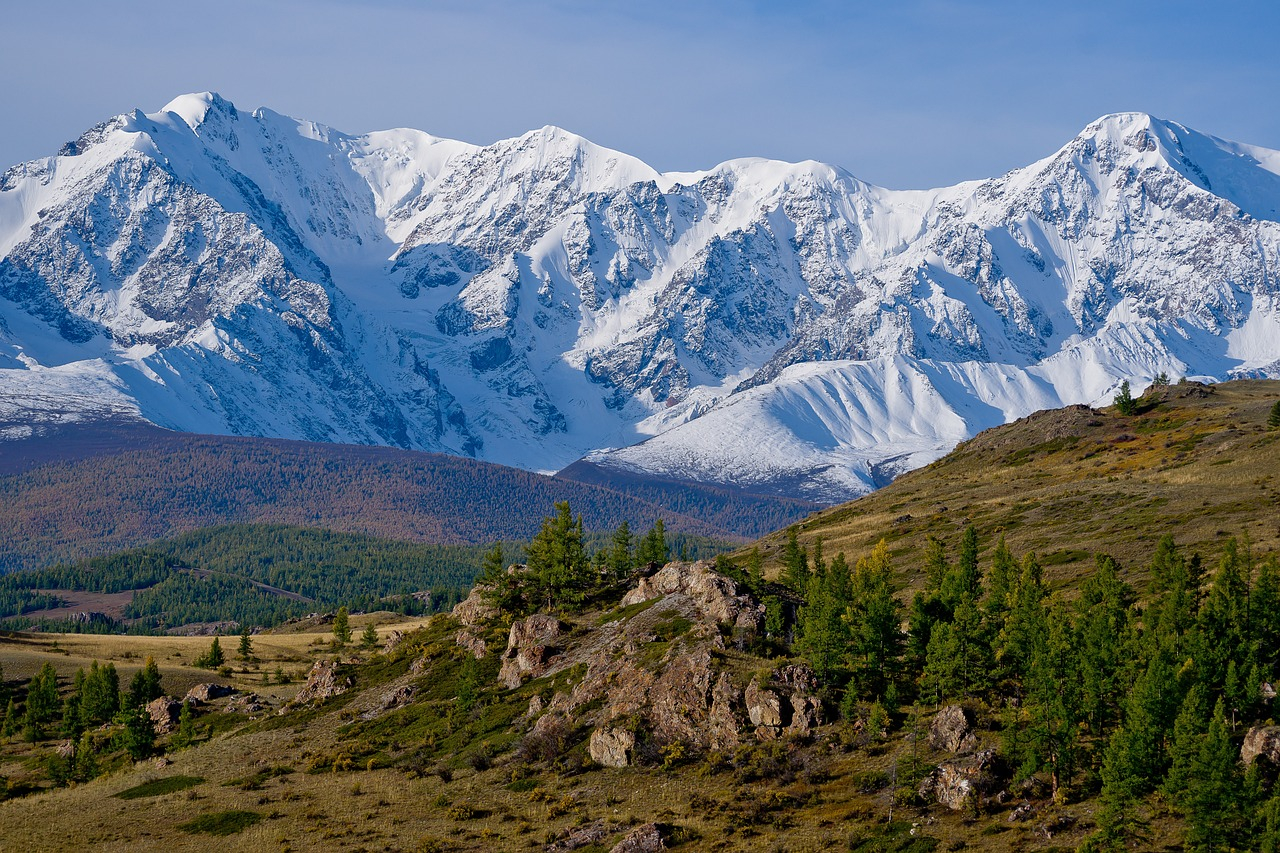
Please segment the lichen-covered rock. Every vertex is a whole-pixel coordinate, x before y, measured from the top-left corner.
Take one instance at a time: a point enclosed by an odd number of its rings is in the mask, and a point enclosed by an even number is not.
[[[372,708],[360,715],[362,719],[371,720],[391,710],[407,705],[412,699],[416,691],[412,684],[402,684],[392,689],[387,691],[382,694]]]
[[[714,571],[712,562],[701,561],[693,563],[671,562],[649,577],[640,579],[637,586],[622,599],[622,607],[674,594],[688,595],[704,616],[716,622],[737,625],[741,617],[743,625],[754,626],[761,615],[757,606],[748,595],[738,594],[736,584],[730,579]]]
[[[1241,749],[1241,759],[1246,766],[1251,765],[1260,757],[1264,758],[1275,766],[1280,767],[1280,726],[1257,726],[1250,729],[1245,736]]]
[[[182,704],[172,697],[162,696],[147,704],[146,710],[152,721],[155,731],[160,734],[169,733],[175,729],[179,720]]]
[[[737,746],[736,722],[731,715],[732,687],[726,679],[722,686],[712,668],[710,655],[706,650],[678,656],[671,660],[649,690],[649,708],[645,718],[650,722],[654,736],[660,742],[682,741],[698,747],[728,750]],[[716,687],[720,687],[721,701],[717,707]],[[733,733],[727,731],[731,726]]]
[[[454,640],[458,646],[472,653],[473,657],[478,660],[483,658],[487,653],[487,646],[484,638],[470,628],[463,627],[458,632]]]
[[[954,753],[963,753],[972,751],[977,745],[977,739],[967,712],[961,705],[950,705],[941,709],[934,718],[930,726],[929,735],[929,743],[932,748]]]
[[[226,710],[232,713],[256,714],[266,710],[270,707],[270,703],[255,693],[250,693],[235,697],[227,703]]]
[[[658,853],[667,849],[664,843],[658,826],[654,823],[648,823],[635,828],[621,841],[611,849],[610,853]]]
[[[513,623],[510,630],[509,639],[498,678],[500,682],[510,689],[518,687],[525,676],[536,677],[544,673],[548,660],[555,654],[562,632],[561,623],[554,617],[544,614],[535,614]]]
[[[404,638],[405,634],[399,630],[393,630],[387,635],[382,648],[382,654],[388,654],[396,648]]]
[[[313,665],[302,688],[288,705],[297,706],[308,704],[318,704],[328,699],[343,693],[353,685],[352,677],[339,675],[337,660],[318,660]]]
[[[484,596],[488,588],[478,583],[470,592],[467,598],[455,605],[452,611],[452,615],[462,626],[473,627],[489,621],[498,615],[498,609]]]
[[[565,853],[599,843],[618,828],[601,820],[597,820],[581,826],[572,827],[565,831],[564,836],[545,846],[546,853]]]
[[[589,753],[593,761],[603,766],[618,768],[630,764],[636,741],[635,734],[629,730],[611,727],[592,731],[588,745]]]
[[[230,695],[236,691],[228,685],[213,683],[203,683],[193,686],[187,693],[184,700],[197,704],[206,703]]]
[[[962,810],[979,801],[980,797],[991,789],[994,780],[990,767],[994,756],[994,750],[982,750],[970,757],[943,762],[922,781],[918,794],[925,800],[935,802],[957,811]]]
[[[816,676],[807,665],[788,665],[779,669],[774,680],[787,690],[791,716],[787,726],[788,733],[804,736],[808,734],[821,723],[821,702],[817,695],[818,682]]]

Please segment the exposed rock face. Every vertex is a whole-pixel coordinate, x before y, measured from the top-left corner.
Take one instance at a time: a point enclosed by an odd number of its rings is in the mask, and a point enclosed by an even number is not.
[[[548,845],[545,849],[548,853],[564,853],[599,843],[617,828],[600,819],[591,823],[569,829],[564,837],[557,840]]]
[[[954,753],[963,753],[972,751],[977,745],[977,739],[966,711],[961,705],[949,705],[939,711],[930,725],[929,743],[932,748]]]
[[[994,750],[983,750],[970,757],[943,762],[921,783],[919,794],[924,800],[936,802],[957,811],[976,803],[981,796],[989,791],[993,783],[990,767],[994,754]]]
[[[178,723],[181,710],[181,703],[170,697],[162,696],[147,704],[146,709],[151,718],[156,732],[160,734],[168,733],[174,730]]]
[[[350,676],[339,676],[337,662],[333,660],[317,660],[313,666],[302,689],[289,704],[295,706],[307,704],[318,704],[328,699],[341,694],[351,687],[353,682]]]
[[[730,708],[736,693],[724,673],[718,681],[711,666],[710,654],[704,650],[674,658],[655,681],[649,692],[650,709],[646,717],[652,722],[654,737],[663,742],[681,741],[702,747],[730,751],[738,745],[737,725]]]
[[[785,730],[789,734],[806,735],[821,723],[821,703],[816,695],[817,681],[811,669],[801,665],[788,665],[778,670],[771,681],[772,687],[762,687],[754,677],[743,695],[749,718],[756,727],[756,735],[763,739],[774,738]]]
[[[561,638],[562,628],[560,622],[554,617],[544,614],[535,614],[512,624],[508,642],[498,680],[511,690],[518,687],[525,676],[537,677],[545,672],[548,660],[555,654],[557,641]]]
[[[468,627],[474,627],[490,620],[498,614],[498,610],[488,600],[484,594],[488,587],[478,584],[472,590],[467,598],[455,605],[452,611],[452,616],[462,625]]]
[[[1241,750],[1241,760],[1247,765],[1251,765],[1260,757],[1264,758],[1275,766],[1280,767],[1280,726],[1257,726],[1250,729],[1245,736]]]
[[[610,853],[656,853],[667,849],[664,843],[657,824],[649,823],[637,827],[621,841],[611,849]]]
[[[634,733],[624,729],[612,727],[593,731],[589,743],[589,753],[593,761],[603,766],[616,768],[630,765],[636,739]]]
[[[371,720],[391,710],[407,705],[412,699],[416,692],[412,684],[403,684],[382,694],[373,707],[361,714],[362,719]]]
[[[470,628],[464,628],[459,630],[455,638],[456,644],[472,653],[475,659],[482,659],[487,653],[487,647],[484,638]]]
[[[709,560],[691,563],[671,562],[651,576],[640,580],[637,586],[623,598],[622,605],[626,606],[673,594],[681,594],[691,598],[702,614],[715,622],[754,628],[764,619],[761,607],[753,602],[749,596],[738,594],[736,584],[730,579],[714,571]]]
[[[187,693],[184,701],[190,701],[197,704],[204,703],[230,695],[235,692],[234,688],[226,685],[214,683],[203,683],[193,686]]]

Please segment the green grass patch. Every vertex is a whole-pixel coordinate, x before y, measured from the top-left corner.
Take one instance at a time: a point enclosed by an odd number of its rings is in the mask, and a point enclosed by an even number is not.
[[[177,827],[190,834],[207,834],[219,836],[227,836],[238,833],[258,823],[263,819],[263,815],[256,812],[240,810],[230,810],[203,815]]]
[[[139,799],[153,797],[185,790],[205,782],[204,777],[177,775],[147,782],[126,789],[114,795],[117,798],[127,800]]]

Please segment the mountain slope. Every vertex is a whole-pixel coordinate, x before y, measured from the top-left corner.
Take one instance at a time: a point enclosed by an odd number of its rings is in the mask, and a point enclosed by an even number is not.
[[[878,492],[811,516],[798,527],[800,541],[811,545],[821,538],[826,553],[864,554],[884,537],[895,554],[908,555],[902,567],[913,582],[922,570],[926,536],[935,536],[954,546],[966,525],[973,524],[986,548],[1003,535],[1016,553],[1036,552],[1046,568],[1046,579],[1067,585],[1092,566],[1095,553],[1109,553],[1127,570],[1126,578],[1141,588],[1142,573],[1160,537],[1170,533],[1184,550],[1211,558],[1231,536],[1245,539],[1258,555],[1280,551],[1276,509],[1280,504],[1280,431],[1265,428],[1270,410],[1280,398],[1280,381],[1240,380],[1209,386],[1192,383],[1152,388],[1139,401],[1139,414],[1127,417],[1114,410],[1076,406],[1040,413],[981,433],[931,465],[904,475]],[[783,531],[762,539],[763,552],[779,558],[787,537]]]
[[[596,467],[835,501],[874,489],[895,473],[937,458],[961,439],[1042,408],[1108,401],[1123,377],[1141,388],[1158,373],[1214,379],[1280,375],[1280,153],[1214,138],[1137,112],[1103,117],[1052,156],[1001,177],[929,191],[898,192],[871,186],[827,164],[734,160],[704,172],[660,174],[639,161],[551,126],[483,147],[400,129],[355,136],[262,109],[249,114],[208,93],[177,98],[157,114],[123,114],[89,131],[56,156],[16,166],[0,176],[0,428],[15,436],[37,423],[126,414],[185,431],[388,445],[460,454],[546,472],[586,456]]]
[[[102,422],[90,425],[72,424],[29,439],[7,443],[0,458],[0,571],[98,555],[209,526],[231,523],[271,523],[304,526],[418,542],[480,544],[531,537],[557,501],[568,500],[590,530],[611,530],[624,520],[641,532],[660,517],[671,530],[733,540],[756,535],[807,515],[816,505],[790,500],[728,493],[685,485],[653,483],[634,497],[626,489],[560,479],[453,456],[377,447],[176,433],[143,424]]]

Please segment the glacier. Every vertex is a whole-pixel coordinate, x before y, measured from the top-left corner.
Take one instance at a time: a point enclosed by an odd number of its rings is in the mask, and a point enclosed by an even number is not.
[[[22,437],[48,423],[130,416],[176,430],[388,445],[458,454],[549,472],[583,458],[599,467],[833,502],[855,497],[934,459],[983,429],[1056,405],[1108,403],[1124,379],[1140,390],[1159,374],[1213,381],[1245,376],[1280,377],[1280,152],[1224,140],[1138,112],[1104,116],[1049,157],[1000,177],[926,191],[895,191],[867,184],[836,166],[740,158],[705,171],[660,173],[639,160],[551,126],[484,146],[403,129],[353,135],[263,109],[246,112],[212,92],[180,96],[156,113],[123,113],[91,129],[53,156],[14,166],[0,175],[0,438]]]

